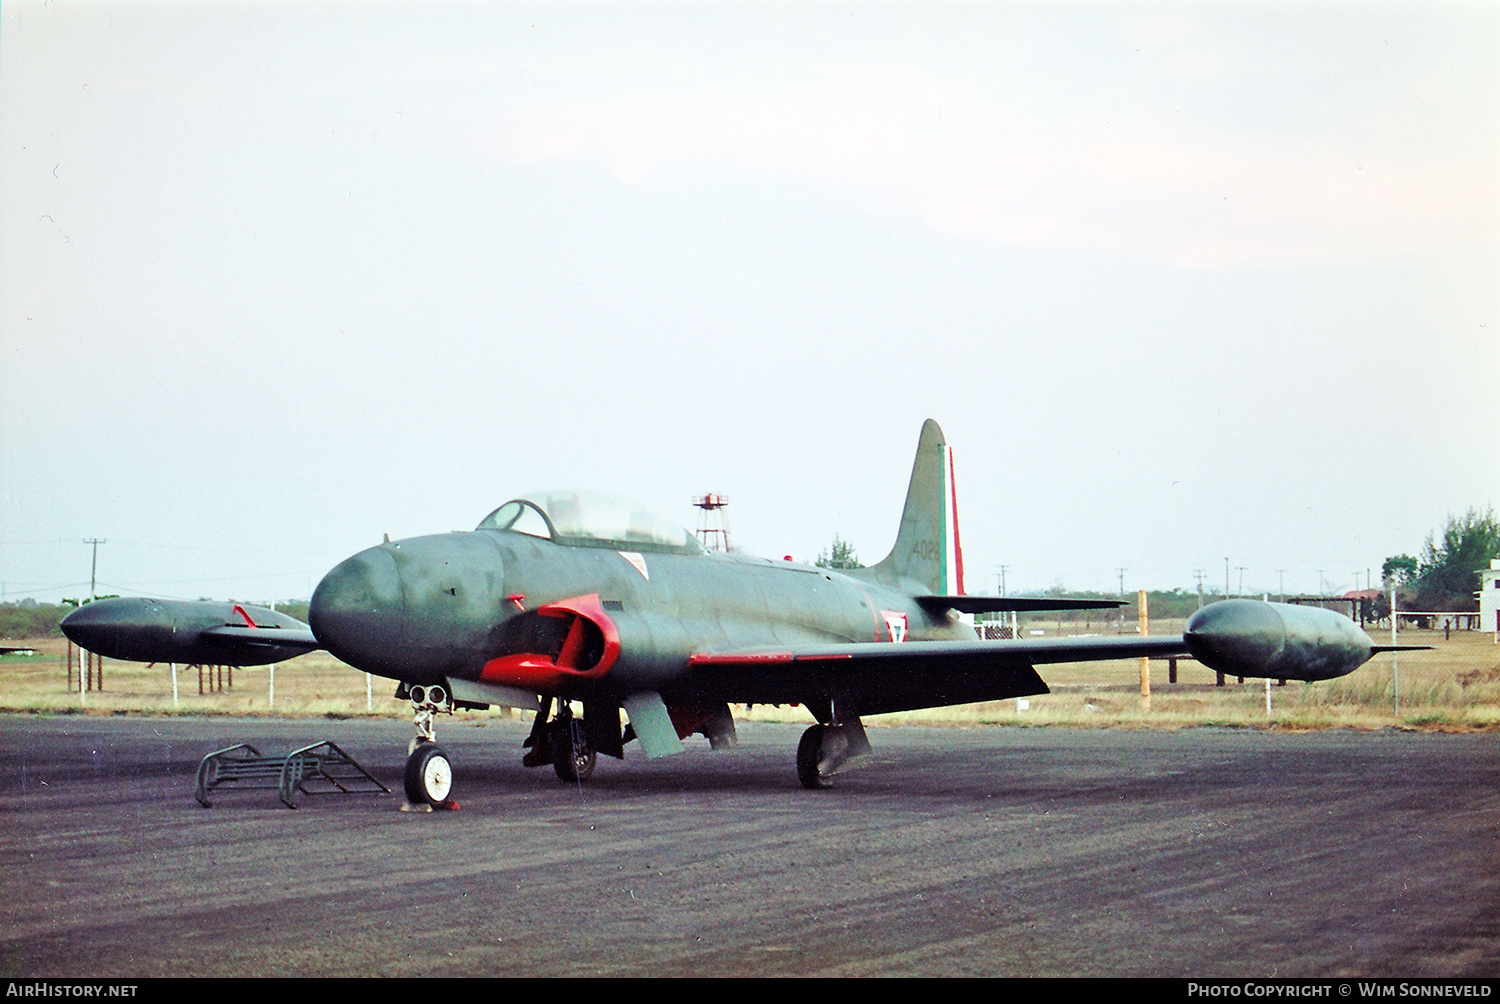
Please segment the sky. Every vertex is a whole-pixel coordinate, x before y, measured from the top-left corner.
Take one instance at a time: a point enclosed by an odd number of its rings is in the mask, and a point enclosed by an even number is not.
[[[738,549],[811,561],[839,534],[869,563],[890,549],[922,420],[937,418],[953,447],[968,591],[1151,589],[1314,592],[1360,588],[1390,554],[1416,553],[1448,517],[1500,502],[1500,7],[1476,3],[710,3],[95,2],[8,0],[0,9],[0,600],[87,596],[94,539],[99,593],[264,601],[305,598],[332,564],[382,540],[471,528],[500,502],[540,487],[573,486],[620,492],[694,528],[694,495],[724,493]]]

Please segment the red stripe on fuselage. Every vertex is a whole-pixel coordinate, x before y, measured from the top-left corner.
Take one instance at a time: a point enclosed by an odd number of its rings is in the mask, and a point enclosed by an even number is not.
[[[763,653],[699,654],[691,655],[688,660],[690,666],[777,664],[791,663],[793,655],[789,650]]]

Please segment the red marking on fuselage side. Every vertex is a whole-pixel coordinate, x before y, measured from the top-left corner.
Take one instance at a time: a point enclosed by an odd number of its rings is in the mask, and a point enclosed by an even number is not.
[[[233,612],[238,614],[245,622],[248,627],[254,628],[258,627],[242,605],[236,604],[233,607]]]
[[[689,666],[731,666],[761,664],[789,664],[793,662],[839,660],[853,658],[853,653],[820,653],[798,654],[788,651],[758,653],[697,654],[689,657]]]
[[[604,675],[617,660],[620,649],[618,629],[604,611],[597,593],[558,601],[538,607],[533,613],[540,616],[567,618],[570,622],[562,644],[555,656],[545,652],[515,653],[498,657],[484,664],[479,680],[541,690],[546,690],[568,680],[595,679]],[[586,650],[590,625],[602,636],[602,652],[594,665],[579,667],[579,660]]]
[[[720,655],[709,653],[690,655],[689,666],[734,665],[746,665],[774,663],[790,663],[793,659],[793,655],[789,650],[763,653],[734,653]]]
[[[897,643],[905,642],[908,632],[908,617],[903,611],[883,610],[881,612],[888,635],[888,639],[881,639]]]

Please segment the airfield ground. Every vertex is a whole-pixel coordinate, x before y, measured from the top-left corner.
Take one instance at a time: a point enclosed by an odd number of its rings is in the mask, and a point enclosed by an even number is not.
[[[198,670],[180,667],[175,705],[168,667],[105,662],[104,689],[80,694],[64,672],[62,641],[39,642],[37,656],[0,659],[0,787],[5,827],[0,969],[6,976],[570,974],[765,975],[1500,975],[1500,647],[1482,633],[1405,632],[1401,641],[1435,648],[1400,655],[1401,713],[1392,708],[1392,656],[1381,656],[1345,680],[1273,688],[1269,718],[1262,680],[1214,687],[1214,674],[1188,661],[1169,685],[1165,663],[1152,663],[1152,708],[1141,707],[1138,662],[1049,666],[1052,696],[873,719],[877,761],[820,793],[798,788],[791,756],[807,714],[800,708],[752,708],[733,753],[709,753],[701,739],[675,759],[606,761],[582,789],[518,764],[524,720],[493,712],[440,721],[440,736],[458,766],[459,813],[398,813],[399,794],[312,797],[293,813],[267,791],[227,794],[206,811],[192,798],[193,774],[203,753],[244,740],[279,753],[316,740],[336,740],[399,792],[411,714],[391,688],[319,653],[280,665],[272,698],[269,668],[236,669],[233,688],[198,694]]]
[[[1500,733],[1445,734],[1399,730],[885,728],[875,734],[876,761],[824,791],[802,791],[791,764],[800,725],[745,723],[740,749],[714,754],[699,740],[681,757],[604,762],[587,786],[567,785],[517,762],[524,723],[493,718],[444,723],[439,734],[457,764],[459,812],[402,814],[398,795],[319,795],[288,811],[270,791],[222,792],[211,810],[193,800],[194,768],[204,752],[244,740],[281,752],[317,739],[333,739],[395,788],[410,725],[386,719],[0,715],[0,859],[0,969],[6,977],[594,975],[636,976],[1123,975],[1202,977],[1500,976]]]
[[[267,669],[236,670],[233,690],[197,695],[197,671],[182,669],[174,715],[168,669],[106,662],[104,688],[79,698],[53,642],[38,657],[0,660],[0,738],[1,970],[7,977],[132,977],[190,975],[850,975],[1500,976],[1500,652],[1488,634],[1413,633],[1402,638],[1438,647],[1400,656],[1401,716],[1392,710],[1390,655],[1333,684],[1273,686],[1269,719],[1260,680],[1215,688],[1212,673],[1185,662],[1175,688],[1155,662],[1151,710],[1140,708],[1137,662],[1048,667],[1049,696],[878,720],[875,762],[820,793],[800,789],[791,762],[805,711],[759,708],[740,726],[741,748],[714,754],[697,738],[683,756],[648,762],[632,745],[625,764],[603,758],[594,780],[579,788],[518,764],[526,722],[494,712],[441,720],[438,734],[458,768],[458,813],[401,814],[399,795],[318,796],[289,811],[268,791],[225,794],[211,810],[193,800],[194,771],[204,753],[245,740],[275,752],[325,739],[339,743],[398,792],[410,721],[378,678],[367,711],[365,677],[321,655],[279,666],[270,709]]]

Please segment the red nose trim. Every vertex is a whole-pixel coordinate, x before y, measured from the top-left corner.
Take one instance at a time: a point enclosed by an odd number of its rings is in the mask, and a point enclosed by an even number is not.
[[[595,679],[604,675],[619,657],[620,645],[617,627],[606,614],[597,593],[564,599],[540,606],[534,611],[535,615],[570,619],[569,625],[563,642],[555,657],[550,653],[513,653],[488,661],[479,676],[485,682],[502,683],[542,691],[551,690],[567,680]],[[577,663],[585,648],[589,624],[597,629],[603,637],[603,653],[595,664],[581,669]]]

